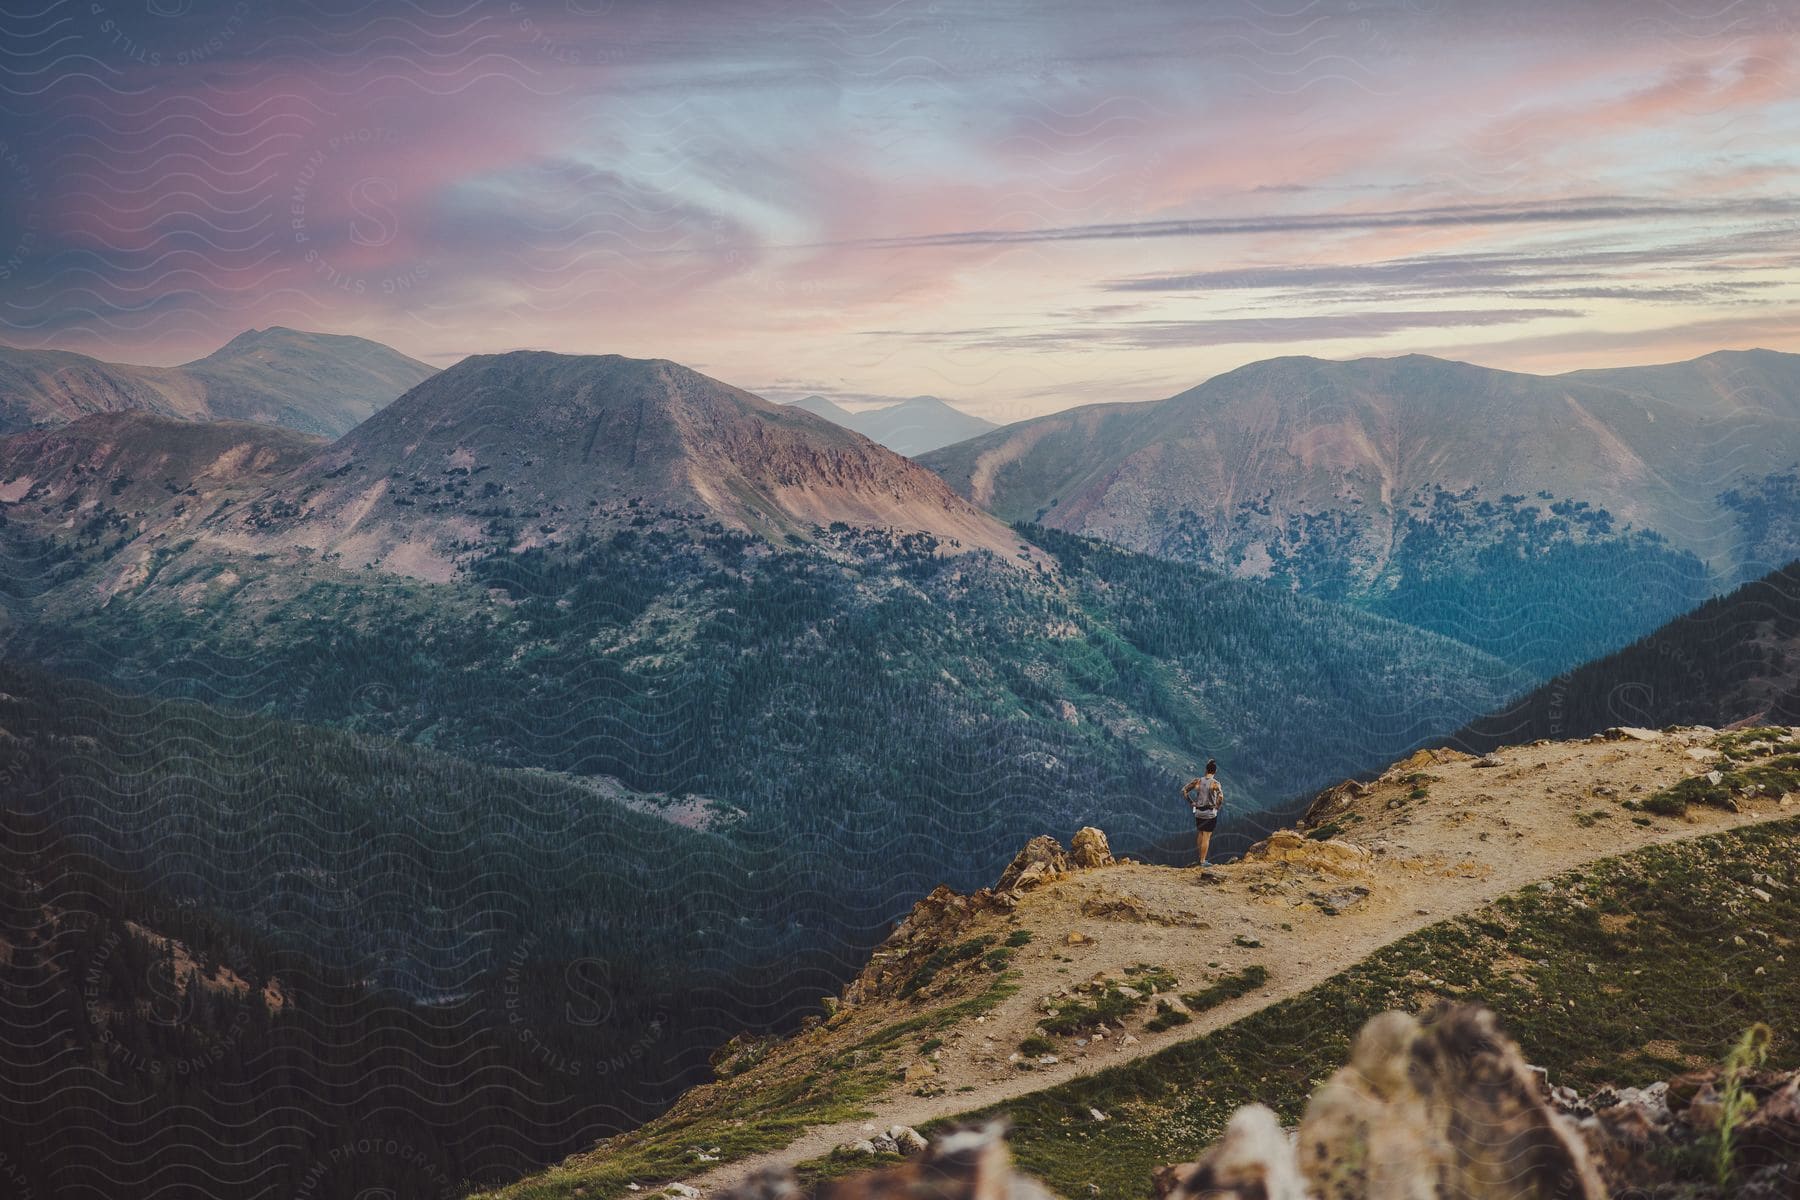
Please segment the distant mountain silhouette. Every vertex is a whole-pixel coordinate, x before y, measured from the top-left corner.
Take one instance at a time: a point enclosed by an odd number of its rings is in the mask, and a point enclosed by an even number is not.
[[[914,456],[1000,428],[993,423],[965,412],[936,397],[919,396],[878,408],[852,412],[822,396],[811,395],[791,403],[791,407],[801,408],[858,432],[903,455]]]
[[[325,436],[339,436],[415,384],[434,374],[436,369],[365,338],[274,328],[246,331],[209,356],[175,367],[151,367],[111,363],[73,353],[0,347],[0,432],[62,424],[91,413],[130,410],[191,419],[235,419],[280,425]]]

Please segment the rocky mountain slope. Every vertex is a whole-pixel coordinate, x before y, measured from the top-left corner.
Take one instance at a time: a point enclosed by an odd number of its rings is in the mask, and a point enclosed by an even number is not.
[[[1512,746],[1482,760],[1452,751],[1420,751],[1368,784],[1348,783],[1322,792],[1298,830],[1278,830],[1236,862],[1207,873],[1113,861],[1102,836],[1083,830],[1068,852],[1047,837],[1029,845],[995,888],[964,896],[943,889],[921,902],[810,1029],[787,1041],[736,1040],[714,1058],[719,1081],[691,1093],[667,1116],[510,1189],[505,1195],[609,1197],[678,1180],[702,1192],[729,1187],[763,1166],[800,1163],[803,1180],[843,1172],[892,1152],[891,1126],[931,1133],[961,1120],[1009,1115],[1021,1164],[1061,1195],[1141,1196],[1156,1165],[1195,1156],[1240,1105],[1263,1099],[1290,1121],[1343,1055],[1358,1024],[1390,1007],[1424,1011],[1441,999],[1490,1003],[1536,1062],[1576,1087],[1649,1080],[1719,1058],[1751,1022],[1777,1018],[1800,990],[1788,921],[1800,902],[1800,744],[1786,727],[1724,734],[1697,727],[1660,732],[1625,728],[1586,741]]]
[[[0,347],[0,433],[62,424],[93,413],[131,410],[187,419],[229,419],[273,424],[324,436],[339,436],[414,385],[436,373],[432,367],[365,338],[274,328],[246,331],[210,355],[176,367],[150,367],[111,363],[72,353]]]
[[[486,529],[498,517],[524,526],[511,549],[568,539],[578,531],[625,526],[645,511],[677,511],[776,541],[832,525],[891,529],[902,535],[927,534],[950,550],[986,549],[1011,557],[1021,542],[1009,529],[951,492],[937,477],[860,436],[792,407],[777,405],[673,363],[659,360],[517,352],[471,357],[424,383],[345,436],[268,497],[250,520],[236,522],[236,532],[253,542],[306,547],[423,578],[446,579],[458,554],[492,541]]]
[[[1288,357],[1252,364],[1158,403],[1083,407],[1020,423],[923,457],[962,494],[1002,516],[1082,532],[1146,552],[1208,564],[1358,603],[1464,640],[1546,674],[1614,648],[1703,599],[1717,578],[1734,583],[1800,553],[1800,544],[1754,543],[1745,501],[1722,498],[1736,487],[1759,488],[1800,460],[1800,356],[1748,350],[1665,366],[1538,377],[1418,356],[1338,362]]]
[[[821,396],[814,395],[792,402],[792,406],[804,409],[860,433],[896,452],[910,457],[969,439],[998,428],[994,423],[965,412],[934,396],[920,396],[872,409],[851,411]]]
[[[1522,738],[1580,735],[1621,722],[1653,725],[1702,722],[1719,725],[1800,721],[1800,564],[1792,564],[1686,613],[1624,649],[1570,671],[1460,732],[1456,744],[1476,749]]]

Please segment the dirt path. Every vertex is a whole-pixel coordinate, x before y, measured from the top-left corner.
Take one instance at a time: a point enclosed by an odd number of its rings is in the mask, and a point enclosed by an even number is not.
[[[778,1151],[742,1159],[686,1181],[703,1193],[715,1191],[760,1168],[809,1160],[895,1124],[912,1125],[1001,1102],[1153,1052],[1233,1022],[1266,1005],[1302,993],[1410,932],[1485,905],[1502,895],[1604,857],[1800,813],[1790,797],[1749,799],[1740,813],[1696,808],[1683,818],[1649,818],[1622,806],[1706,769],[1712,731],[1695,731],[1651,740],[1557,743],[1501,751],[1501,767],[1478,767],[1473,760],[1407,760],[1363,795],[1346,799],[1339,844],[1278,838],[1268,856],[1215,869],[1206,881],[1196,871],[1128,864],[1081,872],[1022,895],[1013,914],[1035,939],[1014,957],[1021,989],[991,1012],[945,1032],[934,1059],[920,1054],[915,1067],[926,1079],[895,1085],[870,1104],[871,1118],[812,1128]],[[1044,997],[1100,973],[1117,974],[1136,964],[1167,967],[1188,991],[1224,973],[1258,963],[1270,972],[1266,986],[1159,1035],[1142,1029],[1142,1017],[1085,1044],[1058,1038],[1058,1062],[1028,1070],[1017,1065],[1017,1043],[1035,1032]],[[896,1016],[875,1012],[870,1023]]]

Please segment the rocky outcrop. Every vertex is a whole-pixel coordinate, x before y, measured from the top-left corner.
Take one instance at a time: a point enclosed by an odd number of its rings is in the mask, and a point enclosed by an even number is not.
[[[1335,1200],[1423,1200],[1436,1196],[1469,1200],[1603,1200],[1608,1194],[1573,1121],[1552,1109],[1536,1076],[1486,1010],[1471,1005],[1444,1009],[1423,1024],[1405,1013],[1389,1012],[1369,1021],[1354,1042],[1351,1060],[1315,1093],[1301,1122],[1296,1146],[1281,1135],[1274,1113],[1257,1105],[1239,1111],[1223,1139],[1192,1164],[1163,1171],[1164,1195]]]
[[[1304,828],[1314,828],[1333,817],[1349,810],[1357,799],[1368,794],[1371,790],[1370,786],[1357,780],[1347,780],[1322,790],[1313,799],[1299,823]]]
[[[915,905],[913,909],[873,954],[864,971],[843,990],[842,1003],[853,1006],[878,997],[898,995],[921,961],[937,948],[953,945],[976,919],[984,914],[1009,912],[1014,901],[1011,894],[982,889],[965,896],[942,884]]]
[[[941,885],[921,900],[872,955],[869,965],[843,992],[842,1004],[855,1005],[877,997],[900,995],[926,959],[968,936],[966,932],[984,914],[1009,914],[1023,893],[1068,876],[1071,872],[1114,865],[1107,837],[1099,828],[1085,827],[1075,833],[1070,852],[1050,835],[1033,836],[1015,857],[992,889],[983,888],[966,896]]]
[[[1740,1062],[1641,1087],[1605,1088],[1584,1099],[1568,1088],[1549,1089],[1550,1104],[1574,1122],[1614,1195],[1698,1195],[1678,1164],[1700,1162],[1724,1195],[1762,1200],[1800,1196],[1800,1071],[1768,1071]]]
[[[1367,851],[1351,843],[1334,839],[1320,840],[1311,839],[1291,830],[1280,830],[1246,850],[1243,857],[1246,862],[1278,862],[1340,875],[1356,874],[1367,867],[1371,857]]]
[[[1100,829],[1089,826],[1078,830],[1072,839],[1069,860],[1075,868],[1090,869],[1113,865],[1115,861],[1106,836]]]
[[[1487,1010],[1472,1005],[1445,1009],[1423,1025],[1405,1013],[1386,1013],[1365,1025],[1353,1047],[1351,1061],[1314,1094],[1300,1126],[1299,1158],[1311,1189],[1325,1200],[1448,1195],[1495,1200],[1603,1200],[1607,1193],[1573,1124],[1550,1109],[1533,1072]]]
[[[1046,834],[1031,839],[1002,874],[995,888],[996,892],[1007,893],[1020,892],[1061,877],[1069,872],[1070,864],[1060,843]]]

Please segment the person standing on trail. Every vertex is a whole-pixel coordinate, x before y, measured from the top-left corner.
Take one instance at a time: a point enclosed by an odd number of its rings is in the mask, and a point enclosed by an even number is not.
[[[1192,780],[1183,787],[1183,794],[1189,803],[1196,821],[1196,843],[1199,869],[1205,870],[1208,865],[1208,855],[1212,836],[1217,827],[1218,819],[1224,801],[1222,787],[1217,778],[1217,761],[1208,760],[1203,778]]]

